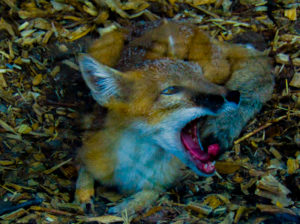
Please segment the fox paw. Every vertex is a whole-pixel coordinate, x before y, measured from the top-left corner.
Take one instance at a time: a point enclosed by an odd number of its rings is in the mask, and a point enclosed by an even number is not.
[[[91,201],[87,203],[83,203],[79,205],[83,208],[84,213],[90,215],[96,215],[95,208],[93,201],[91,199]]]
[[[77,199],[74,202],[74,203],[79,205],[82,209],[82,211],[84,214],[91,215],[96,215],[94,203],[92,199],[83,201],[81,201]]]
[[[119,215],[121,216],[122,212],[126,212],[129,216],[133,215],[138,209],[136,205],[137,204],[131,201],[133,200],[126,199],[121,203],[108,209],[108,213],[110,214],[114,214]]]
[[[128,198],[127,198],[122,202],[115,206],[110,208],[107,213],[121,215],[123,211],[126,211],[128,216],[132,216],[133,215],[137,212],[141,211],[149,207],[159,196],[159,192],[150,190],[150,191],[145,190],[147,191],[142,191],[135,194]]]
[[[234,116],[235,113],[230,114],[226,113],[227,114],[221,114],[221,115],[217,117],[209,118],[206,122],[201,131],[201,135],[203,140],[204,145],[208,146],[212,144],[217,144],[221,147],[221,151],[225,151],[227,149],[232,145],[233,141],[240,133],[242,129],[242,123],[238,116]]]

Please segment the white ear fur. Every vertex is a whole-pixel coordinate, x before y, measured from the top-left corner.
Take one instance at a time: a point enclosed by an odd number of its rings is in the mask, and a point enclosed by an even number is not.
[[[82,73],[83,78],[90,89],[92,94],[94,98],[100,105],[104,105],[113,96],[119,95],[119,87],[117,81],[120,77],[122,73],[116,70],[105,65],[99,63],[91,57],[87,55],[82,55],[79,60],[80,69]]]

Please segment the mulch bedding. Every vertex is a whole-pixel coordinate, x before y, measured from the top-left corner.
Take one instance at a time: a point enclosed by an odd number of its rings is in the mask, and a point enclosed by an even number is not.
[[[75,0],[1,0],[0,5],[0,214],[0,223],[111,223],[115,222],[134,223],[258,223],[299,223],[300,207],[299,199],[300,193],[299,151],[300,141],[299,124],[300,88],[300,23],[297,19],[300,4],[295,0],[256,1],[244,0],[237,1],[221,0],[106,0],[83,1]],[[221,41],[226,41],[243,43],[249,42],[259,49],[267,52],[274,61],[274,72],[276,83],[272,100],[265,105],[263,109],[244,129],[231,150],[226,152],[217,164],[217,175],[208,178],[198,177],[188,170],[185,180],[165,193],[158,202],[146,211],[142,211],[135,217],[128,217],[125,212],[122,217],[110,216],[105,213],[107,207],[116,203],[122,196],[100,185],[96,187],[95,209],[98,215],[92,216],[85,215],[81,207],[73,203],[78,165],[76,161],[76,152],[80,145],[84,131],[101,127],[106,110],[96,105],[81,77],[76,59],[79,52],[85,52],[91,41],[103,33],[118,27],[130,26],[134,24],[157,20],[162,18],[183,19],[198,24],[212,36]]]

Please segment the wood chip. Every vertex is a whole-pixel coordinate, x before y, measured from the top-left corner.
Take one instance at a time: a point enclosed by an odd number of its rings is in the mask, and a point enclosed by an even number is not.
[[[292,202],[290,198],[287,196],[290,192],[291,191],[282,184],[274,177],[270,175],[264,177],[256,183],[257,187],[255,194],[272,200],[272,203],[275,205],[279,203],[284,207],[290,206]]]

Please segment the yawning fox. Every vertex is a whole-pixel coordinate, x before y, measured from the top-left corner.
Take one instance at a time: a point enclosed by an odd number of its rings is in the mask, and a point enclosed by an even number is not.
[[[183,175],[181,170],[186,166],[199,175],[204,176],[212,175],[215,170],[214,162],[220,151],[230,146],[248,120],[261,109],[263,103],[270,99],[273,88],[273,81],[269,59],[258,51],[237,45],[222,43],[210,38],[197,26],[185,23],[165,21],[136,38],[117,30],[102,36],[92,47],[89,55],[82,55],[79,61],[82,75],[97,103],[109,109],[103,128],[85,138],[79,156],[82,162],[76,188],[76,199],[82,203],[90,203],[94,193],[93,186],[94,180],[98,180],[102,185],[116,186],[122,191],[133,195],[116,206],[111,208],[108,212],[119,213],[125,208],[131,214],[146,207],[158,198],[160,192],[180,180]],[[211,139],[208,144],[204,139]]]

